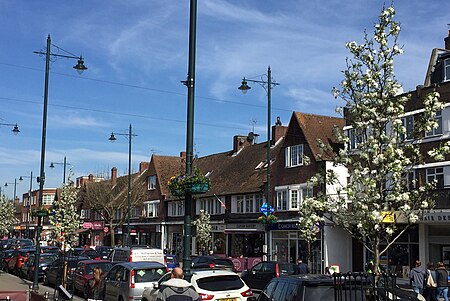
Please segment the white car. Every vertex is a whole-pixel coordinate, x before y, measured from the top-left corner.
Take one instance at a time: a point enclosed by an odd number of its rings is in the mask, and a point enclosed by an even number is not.
[[[200,270],[192,271],[192,276],[190,282],[200,296],[202,300],[212,300],[235,301],[253,301],[257,299],[253,295],[252,291],[244,282],[239,275],[233,272],[225,270]],[[142,297],[142,301],[155,301],[156,299],[159,288],[164,282],[170,279],[171,275],[170,272],[162,277],[154,287],[149,287],[145,288]]]

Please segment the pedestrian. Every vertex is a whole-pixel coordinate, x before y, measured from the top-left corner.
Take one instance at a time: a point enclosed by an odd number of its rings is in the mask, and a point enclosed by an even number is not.
[[[424,293],[423,296],[425,297],[426,301],[435,301],[435,297],[437,292],[437,288],[436,279],[437,279],[436,274],[433,263],[428,261],[427,266],[425,281]]]
[[[444,301],[448,301],[448,273],[446,269],[444,264],[442,262],[438,262],[437,264],[436,273],[436,282],[437,286],[436,293],[436,300],[439,300],[441,294],[443,295]]]
[[[104,298],[104,288],[102,275],[102,271],[100,267],[96,266],[93,270],[93,277],[89,282],[87,297],[88,301],[93,300],[103,300]]]
[[[182,268],[177,267],[172,270],[171,279],[167,281],[162,283],[157,294],[156,301],[201,301],[200,297],[190,283],[183,279],[184,278]]]
[[[303,260],[299,258],[297,262],[297,274],[309,274],[309,268],[307,264],[302,261]]]
[[[414,291],[415,292],[419,294],[423,294],[424,283],[425,277],[425,272],[421,267],[421,262],[420,260],[416,260],[415,262],[415,266],[412,270],[411,268],[410,276],[410,280],[412,287]]]

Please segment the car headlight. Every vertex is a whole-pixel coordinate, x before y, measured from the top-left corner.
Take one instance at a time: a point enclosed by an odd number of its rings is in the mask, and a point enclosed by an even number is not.
[[[43,266],[42,269],[42,270],[46,270],[47,268],[47,266]]]

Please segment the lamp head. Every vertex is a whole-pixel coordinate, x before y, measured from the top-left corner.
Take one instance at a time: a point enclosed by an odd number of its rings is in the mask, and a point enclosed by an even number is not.
[[[8,187],[8,183],[4,183],[6,184],[3,186]]]
[[[77,65],[73,66],[74,70],[75,68],[79,74],[83,73],[83,71],[89,69],[84,65],[84,61],[81,55],[80,58],[79,57]]]
[[[111,142],[115,142],[117,139],[114,134],[115,133],[111,133],[111,135],[109,139]]]
[[[54,168],[55,166],[53,162],[52,161],[49,167],[51,168]]]
[[[21,176],[20,175],[19,181],[23,181],[23,177]]]
[[[251,89],[250,85],[249,87],[245,78],[246,77],[244,77],[242,81],[241,85],[238,89],[242,91],[243,94],[246,94],[247,91]]]
[[[12,130],[13,134],[16,135],[20,132],[20,131],[17,124],[16,123]]]

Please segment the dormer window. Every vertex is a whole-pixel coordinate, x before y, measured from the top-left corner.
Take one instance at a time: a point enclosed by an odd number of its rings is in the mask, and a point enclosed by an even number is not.
[[[152,190],[156,189],[156,175],[152,175],[148,177],[148,190]]]
[[[286,147],[285,152],[285,167],[292,167],[299,166],[303,165],[303,144],[298,144],[300,145],[297,145]]]

